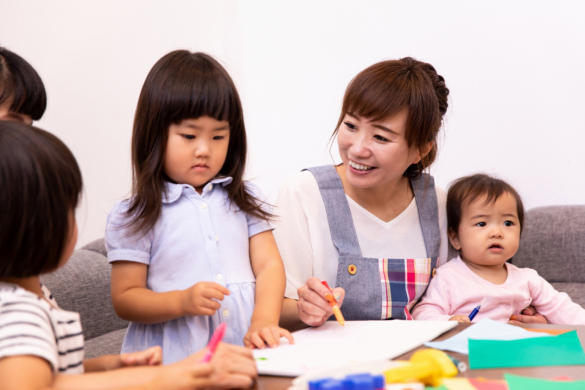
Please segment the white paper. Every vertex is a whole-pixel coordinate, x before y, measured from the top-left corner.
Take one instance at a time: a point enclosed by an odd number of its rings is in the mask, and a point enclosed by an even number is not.
[[[269,375],[288,376],[294,377],[321,370],[394,358],[420,346],[425,342],[433,339],[456,326],[458,322],[450,321],[416,321],[388,320],[386,321],[347,321],[343,327],[335,321],[329,321],[317,328],[309,328],[293,333],[295,344],[291,345],[284,343],[276,348],[257,349],[253,351],[259,374]]]

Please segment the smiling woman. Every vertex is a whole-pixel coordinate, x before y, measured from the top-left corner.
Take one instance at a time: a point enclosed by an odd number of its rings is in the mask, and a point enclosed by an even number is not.
[[[407,58],[380,62],[359,73],[350,83],[345,94],[341,114],[332,138],[337,137],[342,164],[309,169],[294,176],[279,192],[276,209],[279,216],[274,234],[285,264],[287,284],[281,322],[283,326],[294,328],[302,323],[313,326],[322,325],[332,314],[321,279],[336,287],[333,291],[339,298],[343,314],[347,320],[411,319],[410,310],[424,293],[436,267],[447,260],[447,241],[444,191],[435,187],[433,177],[423,173],[435,160],[437,149],[436,139],[447,107],[448,90],[443,79],[430,64]]]

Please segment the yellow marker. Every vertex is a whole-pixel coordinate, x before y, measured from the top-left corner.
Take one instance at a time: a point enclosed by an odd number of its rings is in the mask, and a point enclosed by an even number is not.
[[[322,281],[321,283],[331,292],[325,296],[331,306],[336,319],[341,326],[344,326],[345,321],[343,316],[337,304],[337,300],[333,297],[332,292],[326,281]]]

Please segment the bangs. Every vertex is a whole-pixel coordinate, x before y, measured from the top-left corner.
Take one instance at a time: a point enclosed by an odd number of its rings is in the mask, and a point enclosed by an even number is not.
[[[411,98],[410,91],[407,87],[404,79],[406,75],[400,76],[395,74],[396,72],[389,71],[389,72],[367,72],[362,73],[361,77],[357,77],[351,82],[346,91],[344,102],[343,112],[349,113],[373,121],[383,120],[396,114],[402,109],[407,106]]]

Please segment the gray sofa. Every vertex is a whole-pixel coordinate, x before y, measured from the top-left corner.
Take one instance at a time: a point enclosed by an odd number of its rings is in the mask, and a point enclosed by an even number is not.
[[[118,318],[112,307],[110,291],[110,267],[107,261],[104,243],[102,239],[93,242],[74,252],[67,265],[51,274],[44,275],[42,279],[62,308],[80,313],[86,344],[86,358],[119,353],[127,322]],[[519,251],[512,261],[516,266],[534,268],[556,288],[569,294],[574,301],[585,307],[585,205],[578,206],[551,206],[532,209],[527,212]]]
[[[573,301],[585,307],[585,205],[577,205],[573,206],[550,206],[535,208],[527,211],[519,250],[511,262],[520,267],[527,267],[535,269],[539,274],[553,285],[557,290],[565,292],[571,297]]]
[[[46,285],[61,308],[80,313],[81,320],[85,341],[85,358],[92,358],[107,354],[119,354],[122,342],[128,322],[121,320],[115,313],[111,302],[110,283],[110,266],[107,260],[105,247],[102,239],[93,242],[75,251],[65,266],[50,274],[43,275],[40,280]]]

